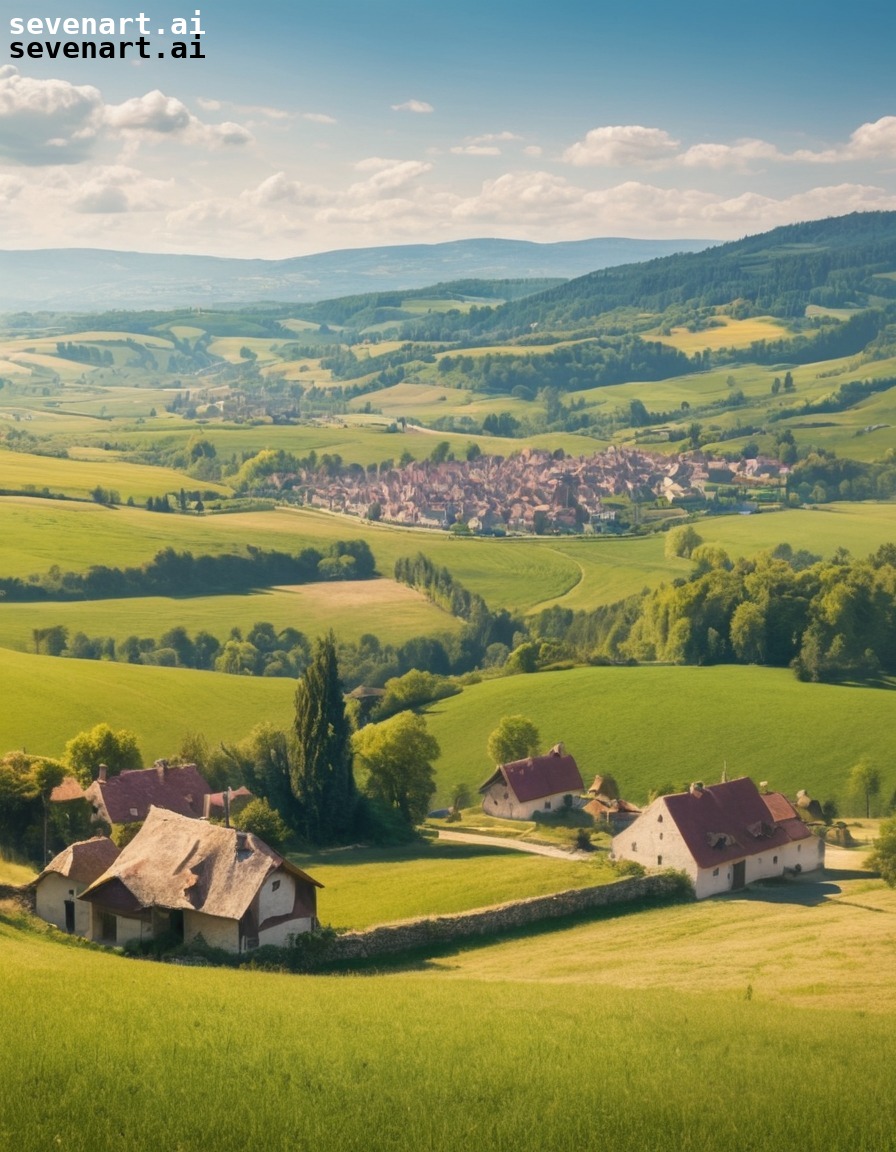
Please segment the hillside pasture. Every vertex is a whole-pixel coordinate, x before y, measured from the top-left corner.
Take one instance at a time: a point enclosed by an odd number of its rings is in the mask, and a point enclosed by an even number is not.
[[[375,632],[383,644],[400,644],[414,636],[457,631],[461,622],[411,589],[387,579],[365,581],[326,583],[274,588],[243,595],[174,598],[155,597],[69,602],[10,603],[0,607],[0,647],[34,652],[33,629],[62,625],[68,628],[70,638],[78,630],[92,637],[109,635],[118,643],[132,635],[157,639],[166,631],[182,625],[192,636],[201,629],[209,632],[224,644],[233,628],[239,628],[244,635],[259,621],[270,622],[278,632],[287,627],[297,628],[312,639],[331,627],[341,641],[357,641],[365,632]]]
[[[136,508],[107,509],[94,504],[5,497],[0,500],[0,535],[17,544],[3,556],[3,575],[26,577],[57,564],[64,570],[82,571],[96,562],[121,566],[144,563],[165,547],[201,553],[243,552],[246,542],[292,552],[311,546],[324,550],[332,541],[362,538],[369,543],[382,576],[391,576],[396,559],[422,551],[493,606],[527,613],[556,602],[577,610],[615,601],[666,580],[689,575],[690,563],[665,557],[663,534],[640,537],[455,538],[437,530],[406,529],[319,511],[293,508],[231,515],[159,515]],[[721,544],[732,557],[748,556],[785,542],[829,558],[839,546],[862,557],[896,538],[896,503],[835,503],[812,509],[698,519],[696,529],[707,542]]]
[[[46,488],[52,492],[83,499],[88,497],[96,486],[118,491],[123,501],[130,497],[143,502],[149,495],[158,496],[188,488],[198,487],[226,494],[231,490],[224,485],[207,482],[198,483],[184,474],[168,468],[128,463],[115,459],[86,461],[34,455],[0,449],[0,488],[16,491],[33,490],[35,494]]]
[[[174,754],[186,732],[204,732],[213,744],[240,739],[265,720],[285,728],[292,721],[294,682],[286,679],[243,677],[180,669],[151,667],[96,661],[80,661],[24,654],[0,648],[0,678],[4,705],[0,715],[0,753],[17,748],[50,756],[61,756],[70,737],[101,722],[135,731],[145,763]]]
[[[725,769],[730,778],[747,775],[792,795],[801,787],[817,798],[847,801],[847,780],[851,766],[865,755],[879,768],[882,778],[881,800],[886,803],[896,787],[896,774],[890,752],[894,689],[860,688],[798,682],[790,670],[727,665],[704,668],[660,666],[585,668],[501,678],[466,687],[461,695],[434,704],[426,710],[429,728],[440,744],[437,803],[447,803],[457,780],[477,788],[492,769],[486,754],[487,738],[504,715],[523,714],[537,725],[544,750],[561,740],[577,760],[586,786],[596,773],[612,773],[626,798],[642,804],[652,788],[665,784],[680,785],[695,780],[717,782]]]
[[[714,318],[713,326],[693,332],[686,327],[674,327],[669,335],[654,333],[653,337],[690,355],[708,348],[714,350],[725,347],[732,348],[748,348],[751,343],[762,340],[776,341],[787,337],[791,334],[784,323],[769,317],[755,317],[739,320],[719,315]]]

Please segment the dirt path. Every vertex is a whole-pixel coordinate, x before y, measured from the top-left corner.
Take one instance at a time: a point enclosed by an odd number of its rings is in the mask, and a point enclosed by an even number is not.
[[[546,845],[524,842],[508,838],[488,836],[479,834],[439,830],[438,835],[439,840],[506,848],[528,853],[568,860],[588,860],[594,857],[593,853]]]

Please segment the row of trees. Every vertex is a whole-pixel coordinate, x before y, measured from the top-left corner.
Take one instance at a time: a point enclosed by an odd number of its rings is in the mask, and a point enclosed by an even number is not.
[[[257,588],[325,581],[368,579],[376,574],[374,556],[365,540],[335,541],[323,552],[309,547],[294,555],[247,545],[246,554],[200,555],[165,548],[140,567],[121,568],[95,564],[85,572],[64,572],[56,565],[43,575],[35,575],[25,581],[12,577],[0,577],[0,595],[10,601],[105,599],[158,595],[171,596],[241,593]]]
[[[531,627],[536,639],[554,644],[554,658],[654,661],[690,664],[705,664],[729,661],[793,667],[800,679],[832,681],[896,673],[896,545],[885,545],[865,560],[856,560],[840,549],[829,562],[785,544],[749,560],[732,561],[722,548],[702,543],[692,527],[670,532],[670,552],[691,558],[691,576],[591,612],[574,613],[556,607],[539,614]]]

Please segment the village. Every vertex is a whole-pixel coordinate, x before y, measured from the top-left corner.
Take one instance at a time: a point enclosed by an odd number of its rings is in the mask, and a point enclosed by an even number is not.
[[[36,915],[64,931],[105,945],[120,946],[162,938],[172,945],[196,942],[231,953],[246,953],[265,945],[288,947],[299,935],[321,929],[317,899],[321,883],[254,834],[231,827],[231,818],[253,798],[246,788],[213,793],[194,764],[172,765],[162,759],[149,768],[108,775],[104,768],[85,790],[69,776],[50,795],[51,804],[87,808],[98,834],[69,845],[49,862],[32,885]],[[813,830],[819,806],[802,791],[794,802],[746,777],[713,784],[694,782],[686,792],[656,797],[644,810],[622,798],[612,775],[597,775],[587,789],[574,758],[558,743],[547,753],[497,765],[480,787],[482,812],[499,820],[530,820],[581,811],[612,835],[610,860],[633,862],[639,874],[678,871],[686,876],[697,899],[740,890],[755,882],[815,871],[824,867],[825,840]],[[456,814],[449,810],[430,814],[447,820]]]
[[[729,486],[748,507],[755,488],[777,500],[780,496],[780,485],[789,470],[779,462],[764,458],[729,461],[697,454],[661,456],[635,448],[613,447],[585,457],[525,447],[507,457],[470,453],[471,458],[413,461],[399,468],[344,469],[330,478],[317,469],[277,474],[271,479],[277,494],[313,507],[401,525],[445,529],[462,527],[471,534],[486,535],[602,532],[615,530],[621,507],[656,500],[687,507],[703,505],[719,487]]]

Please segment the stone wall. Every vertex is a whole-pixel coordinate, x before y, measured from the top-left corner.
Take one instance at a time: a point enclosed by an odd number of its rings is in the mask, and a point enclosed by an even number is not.
[[[363,931],[343,933],[316,957],[314,966],[369,959],[419,950],[485,936],[490,936],[544,922],[614,905],[646,900],[670,900],[682,894],[682,878],[668,874],[626,879],[606,885],[566,891],[546,896],[529,898],[473,911],[383,925]]]
[[[35,906],[35,890],[32,885],[20,886],[8,885],[0,884],[0,900],[4,900],[11,899],[20,902],[33,911]]]

